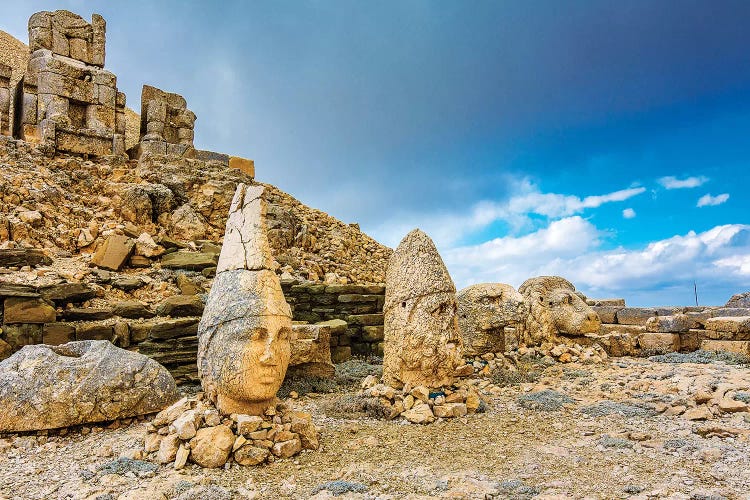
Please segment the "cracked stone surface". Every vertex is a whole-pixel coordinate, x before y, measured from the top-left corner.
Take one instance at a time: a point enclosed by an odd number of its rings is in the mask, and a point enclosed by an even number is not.
[[[106,340],[72,342],[58,346],[40,345],[26,346],[0,364],[0,428],[0,432],[12,432],[51,429],[141,415],[159,411],[177,399],[177,389],[173,378],[165,368],[144,355],[118,348]]]
[[[391,258],[387,270],[384,315],[384,359],[383,382],[399,389],[403,384],[420,385],[435,388],[452,384],[454,368],[461,363],[461,340],[458,328],[455,286],[432,240],[422,231],[415,229],[403,239]]]
[[[273,258],[271,254],[267,236],[266,217],[266,202],[262,197],[264,186],[250,186],[239,183],[229,210],[224,241],[217,269],[217,273],[230,270],[240,269],[251,270],[272,269]]]
[[[230,208],[225,238],[219,260],[218,271],[209,295],[199,327],[198,366],[202,384],[207,396],[222,413],[243,413],[260,416],[274,401],[275,395],[284,379],[291,355],[290,337],[292,333],[291,310],[284,297],[278,277],[271,268],[272,257],[266,234],[264,187],[239,184]]]

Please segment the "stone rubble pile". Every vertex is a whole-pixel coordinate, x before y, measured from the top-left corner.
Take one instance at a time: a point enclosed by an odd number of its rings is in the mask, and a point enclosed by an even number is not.
[[[431,389],[423,385],[412,387],[406,383],[401,390],[378,382],[376,376],[370,375],[361,382],[362,390],[358,392],[358,396],[366,398],[377,398],[388,411],[386,418],[390,420],[402,417],[409,422],[417,424],[427,424],[432,423],[439,419],[447,419],[461,417],[483,411],[484,401],[476,386],[478,380],[461,382],[449,388]],[[482,386],[487,389],[488,384]]]
[[[185,397],[157,414],[148,426],[148,433],[145,438],[143,452],[147,459],[163,464],[173,463],[174,469],[182,469],[189,462],[205,468],[227,467],[233,463],[245,466],[256,465],[293,457],[303,450],[317,450],[319,446],[319,434],[309,413],[293,410],[281,403],[267,410],[263,417],[238,414],[224,416],[200,393],[194,397]]]

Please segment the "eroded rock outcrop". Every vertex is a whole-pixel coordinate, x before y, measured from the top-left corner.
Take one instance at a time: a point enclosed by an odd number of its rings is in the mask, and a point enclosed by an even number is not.
[[[174,380],[166,369],[146,356],[118,348],[107,341],[78,341],[57,346],[43,345],[28,345],[0,364],[0,431],[15,432],[58,428],[87,423],[99,422],[146,414],[161,410],[176,400],[178,396]]]
[[[276,393],[283,381],[290,359],[291,311],[284,298],[278,277],[270,268],[271,258],[266,233],[264,187],[239,184],[229,211],[224,244],[219,259],[217,271],[198,330],[199,343],[198,366],[203,387],[208,397],[223,414],[239,413],[259,416],[274,403]]]
[[[403,239],[389,261],[386,278],[386,293],[384,309],[384,359],[383,382],[398,389],[407,383],[413,387],[421,385],[432,388],[450,385],[454,380],[454,370],[461,362],[461,341],[458,329],[455,286],[432,240],[422,231],[415,229]]]
[[[564,278],[556,276],[539,276],[525,281],[519,288],[519,292],[523,295],[530,312],[527,318],[523,341],[530,345],[536,345],[545,342],[553,341],[558,334],[566,334],[570,336],[576,336],[588,333],[597,333],[601,325],[598,315],[576,294],[574,286]]]

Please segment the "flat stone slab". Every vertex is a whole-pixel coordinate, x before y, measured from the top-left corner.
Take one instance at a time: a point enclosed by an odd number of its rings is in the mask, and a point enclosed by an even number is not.
[[[21,248],[14,248],[12,249],[0,249],[0,267],[15,267],[30,266],[47,265],[52,264],[52,259],[46,255],[42,250]]]
[[[705,329],[710,330],[723,332],[742,333],[750,333],[750,316],[737,316],[735,317],[726,316],[722,317],[716,317],[710,318],[705,321]]]
[[[130,238],[124,235],[112,234],[96,252],[92,258],[91,262],[96,266],[101,268],[115,271],[119,271],[127,261],[135,248],[135,242]]]
[[[700,344],[700,350],[711,351],[726,352],[738,354],[750,355],[750,341],[733,341],[711,340],[703,340]]]
[[[624,308],[616,312],[617,323],[624,325],[632,325],[645,326],[648,319],[658,315],[657,310],[653,308]]]
[[[88,300],[96,296],[96,291],[89,285],[82,283],[64,283],[60,284],[43,287],[39,291],[42,297],[48,300],[63,304],[68,303],[76,303]]]
[[[177,251],[166,255],[161,259],[161,263],[162,267],[170,269],[204,270],[203,269],[216,266],[218,262],[218,258],[215,254],[209,253]]]

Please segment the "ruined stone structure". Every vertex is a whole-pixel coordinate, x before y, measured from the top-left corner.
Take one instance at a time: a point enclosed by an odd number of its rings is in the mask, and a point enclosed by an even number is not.
[[[575,287],[568,281],[558,276],[541,276],[526,280],[519,288],[529,308],[524,336],[521,340],[528,345],[536,345],[546,342],[554,341],[559,334],[565,334],[569,336],[575,336],[587,333],[598,333],[601,323],[598,316],[575,291]]]
[[[12,93],[11,85],[12,69],[11,67],[0,63],[0,135],[11,136],[12,132],[10,116]]]
[[[217,266],[217,273],[198,330],[198,366],[203,388],[209,398],[223,414],[238,413],[261,416],[275,401],[275,396],[283,381],[290,360],[291,311],[284,298],[278,278],[273,270],[265,220],[266,204],[263,198],[264,187],[239,184],[229,211],[224,242]]]
[[[141,100],[141,128],[140,133],[141,139],[132,156],[137,158],[147,152],[164,155],[164,154],[193,157],[194,153],[193,147],[195,115],[192,111],[188,110],[186,100],[181,96],[175,93],[169,93],[148,85],[143,85]]]
[[[458,329],[455,286],[432,240],[422,231],[415,229],[402,240],[389,261],[386,277],[386,292],[384,310],[384,353],[383,382],[393,387],[400,388],[406,384],[434,388],[451,385],[454,380],[454,369],[462,363],[461,340]]]
[[[53,12],[44,11],[34,14],[29,21],[29,47],[31,55],[18,99],[21,103],[20,109],[15,110],[14,135],[33,143],[44,143],[54,150],[95,155],[124,154],[125,146],[125,95],[118,91],[116,75],[104,69],[106,23],[101,16],[94,14],[91,23],[68,11],[60,10]]]
[[[513,327],[512,335],[522,336],[528,311],[522,295],[509,285],[500,283],[485,283],[470,286],[462,290],[457,295],[458,307],[458,321],[464,347],[464,354],[468,356],[478,356],[488,353],[504,352],[506,348],[505,335],[505,327]]]

